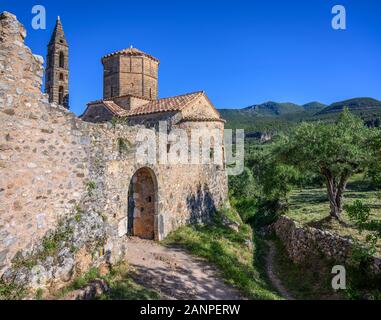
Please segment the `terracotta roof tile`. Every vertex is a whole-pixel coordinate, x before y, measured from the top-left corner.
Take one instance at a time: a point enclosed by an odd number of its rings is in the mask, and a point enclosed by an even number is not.
[[[226,123],[226,121],[224,119],[220,118],[202,117],[198,117],[196,116],[194,117],[186,117],[181,120],[181,122],[221,122]]]
[[[204,91],[202,91],[192,93],[151,101],[148,100],[147,103],[143,105],[132,110],[127,110],[123,108],[113,101],[111,100],[101,100],[92,102],[88,104],[88,107],[103,105],[111,112],[116,116],[121,117],[128,117],[141,116],[150,114],[154,114],[166,112],[177,112],[181,111],[187,107],[196,99],[204,95]],[[213,121],[225,121],[221,118],[216,118],[197,116],[189,117],[185,118],[181,121],[206,121],[204,122]]]
[[[127,111],[112,101],[110,101],[106,100],[102,102],[106,107],[109,111],[116,115],[120,117],[126,116],[127,112]]]
[[[144,56],[157,62],[160,63],[160,61],[156,58],[136,48],[127,48],[104,56],[102,59],[103,62],[103,59],[111,57],[117,55],[137,56]]]
[[[199,97],[205,93],[201,91],[197,92],[178,96],[152,101],[144,105],[134,109],[127,112],[127,116],[136,116],[149,114],[156,113],[176,111],[180,111],[184,109],[190,103],[195,99]]]

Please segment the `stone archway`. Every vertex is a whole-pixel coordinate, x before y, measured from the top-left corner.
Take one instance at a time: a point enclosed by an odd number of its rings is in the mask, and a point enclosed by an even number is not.
[[[128,235],[153,240],[158,237],[156,220],[157,214],[157,186],[156,177],[153,171],[149,168],[140,168],[131,179],[128,196]]]

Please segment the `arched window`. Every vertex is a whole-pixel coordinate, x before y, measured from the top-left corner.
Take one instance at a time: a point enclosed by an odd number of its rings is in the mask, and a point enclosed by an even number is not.
[[[64,77],[63,73],[60,73],[59,79],[61,80],[59,81],[64,81]]]
[[[59,88],[59,105],[63,105],[64,93],[64,89],[61,85]]]
[[[60,68],[64,68],[65,66],[65,60],[64,53],[62,52],[60,52],[59,57],[59,66]]]

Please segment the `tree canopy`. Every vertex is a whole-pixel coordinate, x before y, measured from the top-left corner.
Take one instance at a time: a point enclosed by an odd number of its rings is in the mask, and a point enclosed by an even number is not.
[[[371,162],[377,155],[376,145],[375,140],[379,139],[380,131],[366,126],[362,120],[350,113],[348,109],[345,109],[336,123],[303,123],[294,129],[289,135],[282,138],[278,144],[277,149],[277,153],[281,162],[291,165],[303,172],[311,172],[320,174],[325,178],[332,216],[340,220],[341,216],[343,194],[346,188],[348,180],[353,174],[365,171]]]

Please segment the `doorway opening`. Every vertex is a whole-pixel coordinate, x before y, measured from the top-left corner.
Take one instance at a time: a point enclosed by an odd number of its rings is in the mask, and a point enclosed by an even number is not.
[[[130,184],[128,195],[128,236],[135,236],[144,239],[154,240],[156,233],[155,219],[156,217],[157,187],[155,174],[150,168],[142,168],[137,171],[132,178]]]

